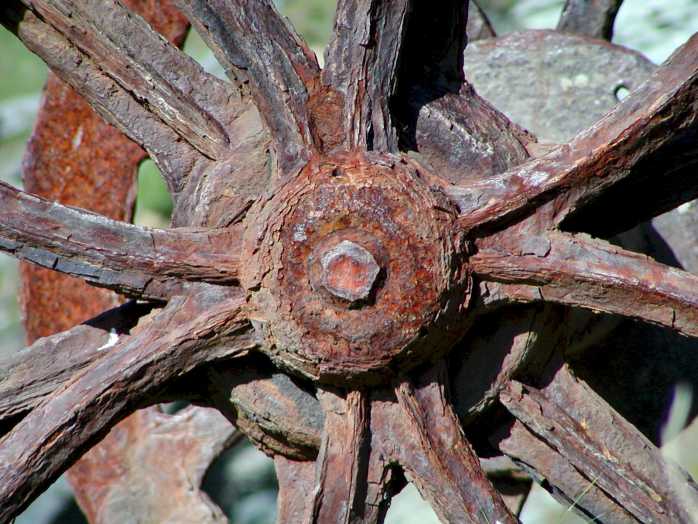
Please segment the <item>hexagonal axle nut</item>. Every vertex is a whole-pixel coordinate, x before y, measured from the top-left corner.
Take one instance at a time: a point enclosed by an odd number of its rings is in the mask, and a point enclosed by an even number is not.
[[[322,273],[321,283],[326,290],[336,297],[354,303],[367,299],[377,279],[380,268],[372,254],[362,247],[348,240],[344,240],[323,254],[321,259]]]

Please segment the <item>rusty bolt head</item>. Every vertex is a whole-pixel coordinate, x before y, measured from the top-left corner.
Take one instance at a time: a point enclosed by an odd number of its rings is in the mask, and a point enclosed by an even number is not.
[[[366,299],[369,295],[381,270],[372,254],[362,247],[350,241],[344,240],[323,254],[321,259],[322,273],[322,285],[334,296],[353,303]]]

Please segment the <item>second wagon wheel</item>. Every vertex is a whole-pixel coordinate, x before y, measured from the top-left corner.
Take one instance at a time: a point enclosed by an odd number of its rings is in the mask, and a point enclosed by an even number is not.
[[[15,391],[35,388],[39,374],[54,387],[5,401],[3,413],[9,431],[0,444],[0,519],[10,519],[117,422],[140,406],[178,397],[216,406],[275,460],[280,487],[279,518],[285,522],[373,522],[382,520],[391,497],[407,480],[414,483],[442,520],[449,522],[512,522],[516,519],[482,469],[479,457],[504,453],[565,498],[588,491],[575,509],[608,522],[691,522],[696,489],[679,468],[664,462],[654,445],[573,372],[569,338],[579,339],[579,323],[568,326],[566,306],[604,312],[663,326],[688,337],[698,337],[698,277],[577,231],[609,236],[694,198],[698,38],[690,40],[635,90],[606,116],[560,146],[542,145],[474,92],[463,73],[467,4],[453,1],[430,7],[412,1],[341,0],[324,68],[268,1],[182,0],[178,5],[210,45],[232,79],[232,86],[213,79],[118,2],[12,1],[1,10],[3,22],[108,120],[145,148],[164,174],[176,204],[172,229],[141,228],[48,202],[5,185],[0,187],[0,247],[18,257],[164,307],[111,345],[85,350],[83,371],[31,369],[34,352],[45,348],[68,355],[90,330],[87,326],[36,342],[14,368]],[[596,19],[598,36],[607,35],[615,10],[600,3],[568,2],[561,28]],[[622,217],[612,215],[619,194],[626,198]],[[610,63],[619,64],[624,51],[607,48]],[[530,62],[546,49],[531,42]],[[537,37],[554,46],[561,36]]]

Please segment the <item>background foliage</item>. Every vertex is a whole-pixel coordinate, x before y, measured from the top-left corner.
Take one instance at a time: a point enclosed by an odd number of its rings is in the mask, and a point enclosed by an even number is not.
[[[46,69],[42,62],[30,53],[7,31],[0,29],[0,179],[19,186],[22,154],[38,108],[40,92],[46,77]],[[273,523],[276,492],[275,480],[271,462],[249,445],[241,445],[232,450],[214,466],[208,476],[206,488],[224,509],[234,523]],[[618,15],[614,41],[642,52],[655,62],[660,63],[698,29],[698,0],[626,0]],[[526,28],[549,28],[555,26],[563,0],[479,0],[499,34]],[[329,37],[335,0],[276,0],[279,6],[320,55],[322,47]],[[675,398],[665,430],[665,454],[679,460],[697,476],[696,453],[696,427],[682,432],[694,393],[678,385]],[[23,340],[16,300],[18,279],[15,260],[0,254],[0,357],[21,347]],[[85,520],[75,506],[65,481],[61,479],[16,520],[17,524],[79,523]],[[171,209],[171,203],[153,163],[148,161],[140,167],[136,222],[149,225],[165,225]],[[396,498],[388,515],[388,523],[429,524],[438,520],[414,489],[407,489]],[[541,489],[535,489],[524,510],[522,520],[529,524],[549,522],[570,524],[578,520],[568,508],[561,508]],[[192,33],[184,49],[211,71],[222,77],[222,70],[198,36]]]

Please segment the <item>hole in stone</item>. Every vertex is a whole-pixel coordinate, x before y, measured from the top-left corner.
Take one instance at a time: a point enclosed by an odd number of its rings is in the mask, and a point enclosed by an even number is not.
[[[614,90],[614,95],[617,101],[621,102],[622,101],[627,97],[630,92],[630,90],[623,84],[619,84]]]
[[[133,222],[136,224],[153,227],[165,227],[169,224],[169,220],[173,209],[173,203],[164,180],[161,175],[159,170],[153,161],[149,159],[142,162],[139,167],[137,184],[138,188]]]
[[[204,479],[203,489],[224,512],[231,522],[240,524],[273,523],[276,517],[276,501],[278,490],[278,484],[272,460],[254,447],[246,438],[223,453],[211,466]]]

